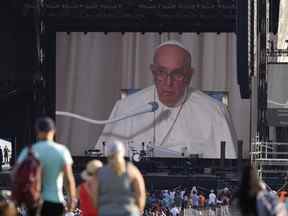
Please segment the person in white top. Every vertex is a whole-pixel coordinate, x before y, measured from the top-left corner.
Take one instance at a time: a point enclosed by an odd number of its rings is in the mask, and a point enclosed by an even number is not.
[[[124,115],[152,101],[156,101],[160,107],[156,111],[139,115],[111,124],[106,125],[95,147],[101,149],[103,142],[112,142],[115,140],[119,140],[126,144],[126,153],[129,157],[132,149],[142,150],[142,143],[144,142],[146,150],[151,150],[152,156],[159,157],[183,157],[196,154],[201,157],[206,158],[220,158],[220,141],[226,141],[226,158],[236,158],[236,153],[235,144],[236,138],[234,128],[228,112],[225,107],[221,102],[214,99],[204,93],[189,86],[194,71],[191,66],[191,54],[179,42],[169,41],[158,46],[155,51],[153,62],[150,67],[154,80],[155,85],[148,87],[121,100],[117,101],[110,116],[110,119]]]
[[[208,203],[208,205],[213,207],[214,206],[216,205],[217,199],[216,201],[216,196],[214,192],[214,190],[211,190],[209,194]]]
[[[193,192],[197,193],[198,191],[196,187],[197,186],[193,186],[190,192],[190,196],[192,196]]]
[[[174,203],[175,196],[175,192],[176,191],[173,190],[169,191],[170,201],[171,199]]]
[[[179,216],[180,215],[180,211],[179,210],[176,206],[175,204],[173,207],[173,208],[170,209],[170,212],[172,216]]]

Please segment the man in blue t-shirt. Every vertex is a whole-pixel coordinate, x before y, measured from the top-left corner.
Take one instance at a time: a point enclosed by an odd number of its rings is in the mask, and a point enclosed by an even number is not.
[[[42,168],[42,190],[41,195],[43,200],[43,204],[41,210],[41,215],[57,216],[63,215],[65,211],[64,205],[63,184],[64,177],[65,179],[66,189],[69,197],[67,201],[67,205],[68,211],[72,211],[75,207],[77,202],[76,195],[75,182],[72,169],[72,165],[73,161],[70,153],[68,149],[63,145],[57,143],[53,141],[55,133],[55,127],[54,123],[52,119],[47,117],[37,119],[35,126],[38,141],[31,147],[33,151],[40,161]],[[20,164],[25,158],[27,156],[28,148],[25,148],[21,153],[17,160],[17,164]]]

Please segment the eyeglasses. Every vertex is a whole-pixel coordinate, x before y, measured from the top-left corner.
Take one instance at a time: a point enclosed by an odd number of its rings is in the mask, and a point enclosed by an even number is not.
[[[157,66],[155,65],[151,65],[151,69],[153,74],[157,80],[157,81],[161,81],[160,82],[165,80],[169,77],[168,76],[174,81],[182,81],[186,78],[185,69],[184,67],[180,68],[174,70],[169,72],[168,70],[162,67]]]

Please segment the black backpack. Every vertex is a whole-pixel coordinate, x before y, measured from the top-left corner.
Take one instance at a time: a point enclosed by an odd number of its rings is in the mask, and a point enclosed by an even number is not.
[[[29,146],[27,156],[18,166],[12,178],[13,185],[12,186],[12,198],[16,203],[18,205],[24,205],[28,208],[34,208],[39,204],[41,196],[42,171],[41,163],[32,150],[32,146]]]

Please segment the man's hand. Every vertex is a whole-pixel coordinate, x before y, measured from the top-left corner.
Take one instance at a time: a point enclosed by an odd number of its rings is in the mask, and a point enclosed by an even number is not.
[[[75,198],[69,198],[67,202],[67,212],[73,212],[75,209],[77,205],[78,200]]]

